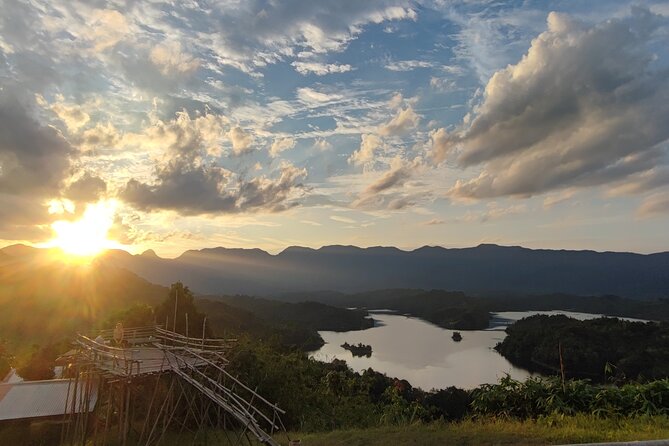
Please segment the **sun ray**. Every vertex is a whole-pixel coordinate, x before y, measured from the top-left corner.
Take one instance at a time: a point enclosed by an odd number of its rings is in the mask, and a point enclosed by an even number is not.
[[[116,248],[120,246],[118,242],[108,239],[108,234],[113,225],[117,202],[110,200],[87,205],[82,217],[78,220],[74,221],[60,220],[52,223],[51,227],[55,234],[54,238],[44,246],[59,248],[65,255],[77,258],[92,258],[107,249]]]

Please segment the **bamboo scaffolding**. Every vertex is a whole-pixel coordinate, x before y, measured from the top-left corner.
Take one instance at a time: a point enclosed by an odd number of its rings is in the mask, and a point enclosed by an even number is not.
[[[113,346],[113,330],[101,330],[95,339],[81,334],[75,339],[76,353],[68,370],[74,375],[68,386],[60,444],[69,446],[90,444],[94,446],[107,445],[112,435],[116,437],[115,444],[126,446],[130,444],[157,445],[177,426],[179,439],[186,429],[192,436],[193,445],[200,435],[208,442],[208,429],[221,429],[230,443],[229,429],[235,431],[237,444],[250,443],[249,434],[265,445],[279,446],[272,434],[285,430],[280,415],[286,413],[225,370],[227,364],[226,353],[235,343],[236,339],[206,339],[206,320],[202,325],[202,337],[195,338],[171,331],[158,326],[123,328],[123,345]],[[98,404],[92,408],[93,397]],[[141,391],[146,387],[153,390]]]

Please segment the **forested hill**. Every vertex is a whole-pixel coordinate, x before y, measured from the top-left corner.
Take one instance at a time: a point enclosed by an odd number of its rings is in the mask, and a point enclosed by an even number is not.
[[[12,250],[0,259],[0,339],[40,344],[77,331],[84,331],[110,315],[135,303],[154,305],[163,300],[168,288],[153,284],[124,269],[110,265],[76,265],[63,263],[46,252]]]
[[[355,292],[393,288],[414,288],[460,290],[469,294],[496,293],[542,294],[547,293],[565,293],[579,295],[602,295],[611,294],[635,298],[669,297],[669,252],[646,255],[629,253],[553,250],[533,250],[520,247],[505,247],[493,245],[481,245],[473,248],[453,249],[425,247],[405,252],[396,248],[376,247],[363,249],[351,246],[329,246],[318,249],[291,247],[276,255],[257,249],[235,249],[217,248],[188,251],[175,259],[162,259],[151,252],[134,256],[122,251],[111,251],[99,261],[125,268],[152,282],[165,285],[176,277],[188,284],[197,292],[203,294],[231,294],[274,295],[285,292],[327,290],[346,292]]]

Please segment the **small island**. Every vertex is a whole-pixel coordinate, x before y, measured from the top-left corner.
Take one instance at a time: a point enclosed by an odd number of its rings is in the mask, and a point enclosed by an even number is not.
[[[367,357],[371,357],[372,349],[371,345],[367,345],[360,343],[356,345],[345,342],[341,347],[351,352],[353,356],[360,357],[364,356]]]
[[[459,342],[462,340],[462,336],[460,332],[456,331],[454,333],[453,331],[452,337],[453,341],[458,342]]]

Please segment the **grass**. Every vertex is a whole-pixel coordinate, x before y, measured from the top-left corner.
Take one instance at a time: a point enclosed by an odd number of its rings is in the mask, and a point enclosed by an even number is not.
[[[398,427],[391,426],[366,429],[358,429],[316,433],[293,433],[290,438],[301,438],[303,446],[373,446],[438,445],[534,445],[663,439],[669,438],[669,418],[665,416],[630,418],[613,418],[602,419],[590,416],[575,416],[573,417],[550,417],[534,421],[492,420],[466,421],[458,423],[436,423]]]
[[[525,421],[497,419],[479,420],[471,420],[455,423],[442,423],[416,424],[405,426],[384,426],[366,429],[354,429],[315,433],[293,432],[289,433],[290,439],[301,439],[301,446],[398,446],[421,445],[425,446],[458,445],[500,445],[536,445],[669,439],[669,416],[601,418],[587,415],[569,416],[570,417],[555,416]],[[194,439],[192,433],[180,435],[168,434],[161,444],[168,446],[173,446],[185,444],[219,446],[238,444],[233,433],[226,435],[222,432],[210,430],[206,436],[201,432]],[[51,444],[41,435],[37,435],[37,441],[31,442],[18,434],[14,440],[7,429],[0,429],[0,437],[3,441],[13,439],[14,446]],[[285,435],[275,437],[283,445],[288,445],[288,440]]]

